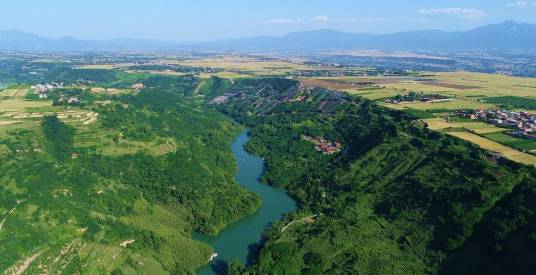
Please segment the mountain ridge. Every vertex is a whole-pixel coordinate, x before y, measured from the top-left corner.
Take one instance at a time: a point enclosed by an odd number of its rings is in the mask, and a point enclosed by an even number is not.
[[[123,38],[106,40],[86,40],[67,37],[56,39],[47,38],[32,34],[13,30],[5,31],[0,31],[0,50],[9,51],[74,51],[97,50],[224,50],[257,51],[283,50],[288,51],[313,51],[331,49],[395,50],[446,50],[469,49],[499,49],[503,50],[526,49],[536,49],[536,25],[507,21],[502,23],[486,25],[465,31],[420,30],[383,34],[352,33],[325,29],[307,31],[293,32],[280,36],[264,36],[229,39],[207,42],[176,42],[160,40]]]

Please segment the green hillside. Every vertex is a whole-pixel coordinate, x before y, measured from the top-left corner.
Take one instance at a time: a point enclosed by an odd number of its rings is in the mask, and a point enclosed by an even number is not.
[[[495,159],[486,152],[464,141],[428,130],[409,115],[377,106],[369,101],[319,89],[303,89],[294,81],[273,79],[240,81],[227,93],[242,92],[241,96],[231,96],[229,102],[216,106],[219,110],[251,128],[251,139],[248,149],[266,159],[265,182],[283,187],[298,201],[300,210],[278,223],[265,234],[264,246],[253,266],[246,269],[235,263],[228,270],[233,274],[438,274],[523,274],[536,272],[536,266],[531,259],[536,244],[534,222],[534,201],[536,182],[536,169],[502,159]],[[329,156],[314,149],[314,145],[304,139],[303,135],[320,137],[342,143],[345,150]]]
[[[14,272],[27,261],[30,265],[26,271],[30,274],[56,273],[73,274],[143,273],[147,274],[192,273],[207,262],[213,251],[208,245],[192,240],[192,230],[213,235],[238,218],[255,211],[260,205],[259,198],[235,184],[235,165],[230,145],[242,128],[223,115],[188,100],[183,95],[196,85],[196,79],[187,77],[183,78],[163,79],[157,77],[151,80],[155,88],[148,88],[135,94],[112,96],[99,96],[98,100],[109,100],[108,104],[83,106],[83,110],[98,112],[100,116],[96,124],[87,124],[63,121],[54,116],[33,119],[0,129],[0,247],[0,270]]]

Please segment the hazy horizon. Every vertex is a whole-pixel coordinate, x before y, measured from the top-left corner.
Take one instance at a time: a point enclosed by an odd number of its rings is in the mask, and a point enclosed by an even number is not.
[[[50,38],[73,37],[78,39],[101,40],[124,38],[148,39],[185,42],[207,41],[258,36],[276,36],[292,32],[325,29],[356,33],[390,33],[415,30],[434,29],[449,31],[459,31],[510,20],[531,24],[535,24],[536,1],[482,1],[451,1],[447,4],[420,0],[409,1],[404,3],[383,0],[377,1],[363,1],[357,4],[349,0],[336,0],[328,2],[315,0],[306,2],[277,0],[268,2],[256,0],[251,1],[239,0],[228,2],[209,0],[203,0],[194,2],[161,0],[148,2],[139,0],[127,1],[82,0],[74,2],[65,0],[51,1],[27,0],[29,1],[10,1],[3,3],[3,15],[0,19],[0,30],[16,30]]]

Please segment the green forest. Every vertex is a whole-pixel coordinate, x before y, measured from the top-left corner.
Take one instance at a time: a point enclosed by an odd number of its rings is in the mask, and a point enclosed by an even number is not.
[[[246,269],[238,263],[229,264],[229,274],[502,274],[531,274],[536,272],[536,265],[532,259],[536,258],[536,217],[535,213],[536,169],[501,159],[494,159],[486,152],[469,143],[427,129],[410,114],[382,108],[369,101],[348,96],[337,99],[336,107],[325,110],[327,104],[334,104],[329,91],[302,89],[296,81],[280,79],[264,79],[239,82],[227,92],[240,91],[241,96],[215,108],[251,128],[251,140],[247,147],[250,152],[260,155],[266,160],[266,171],[262,179],[268,184],[285,188],[299,204],[299,211],[288,215],[284,220],[277,223],[264,235],[263,246],[254,265]],[[303,139],[303,135],[321,137],[342,142],[345,149],[337,154],[328,155],[318,152],[311,143]],[[309,216],[314,218],[289,228],[284,226]],[[287,99],[304,95],[307,100],[295,101]]]
[[[536,169],[493,156],[470,143],[430,130],[419,119],[425,113],[409,113],[383,108],[368,100],[319,88],[305,88],[294,80],[279,78],[224,79],[216,77],[201,79],[192,75],[170,76],[97,69],[75,69],[65,65],[11,61],[0,73],[6,83],[39,83],[49,81],[80,83],[89,86],[57,89],[50,93],[51,108],[99,113],[98,120],[91,124],[63,120],[57,115],[48,115],[0,128],[0,269],[12,272],[27,259],[34,259],[26,273],[101,274],[194,274],[199,267],[206,265],[214,250],[206,244],[192,239],[192,231],[214,236],[231,223],[256,211],[262,203],[259,197],[239,186],[235,181],[236,165],[230,146],[237,135],[246,128],[250,129],[250,140],[245,149],[265,160],[265,169],[261,179],[266,184],[285,189],[298,204],[298,210],[273,223],[262,237],[260,250],[252,255],[252,264],[247,266],[237,261],[227,263],[227,274],[535,274],[536,267]],[[126,89],[139,82],[145,84],[142,90],[115,94],[97,94],[90,92],[92,87]],[[44,69],[37,75],[16,71],[21,65]],[[61,97],[80,97],[80,105],[62,104]],[[325,147],[341,144],[340,150],[326,151]],[[328,144],[315,144],[320,139]]]
[[[48,116],[4,129],[0,137],[0,171],[0,212],[4,221],[0,230],[0,270],[5,270],[34,255],[39,255],[27,271],[31,274],[41,274],[47,271],[84,274],[131,273],[160,274],[164,273],[193,274],[198,267],[205,265],[213,251],[209,246],[191,239],[191,231],[213,235],[237,219],[255,211],[260,205],[260,199],[237,185],[234,178],[236,169],[230,145],[242,127],[223,115],[184,97],[196,84],[196,79],[189,77],[171,79],[156,77],[148,81],[150,87],[135,94],[107,97],[112,103],[105,106],[90,104],[80,107],[100,113],[99,123],[90,126],[63,122],[55,116]],[[98,149],[102,144],[79,146],[77,141],[92,134],[106,140],[117,149],[114,154],[103,154]],[[133,152],[126,146],[130,144],[149,144],[166,148],[168,142],[171,148],[162,153],[144,150]]]

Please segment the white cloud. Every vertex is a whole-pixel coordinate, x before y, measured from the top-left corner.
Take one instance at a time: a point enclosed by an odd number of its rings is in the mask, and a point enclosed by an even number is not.
[[[370,23],[384,21],[384,19],[383,18],[373,17],[359,17],[333,18],[326,16],[316,16],[311,19],[312,22],[317,22],[325,23],[329,22],[334,23]]]
[[[529,5],[530,3],[527,1],[519,1],[511,3],[510,3],[506,5],[506,7],[511,9],[514,8],[524,7]]]
[[[265,24],[274,25],[293,24],[298,23],[302,23],[303,21],[302,19],[298,19],[280,18],[274,18],[276,19],[271,19],[264,21]]]
[[[331,18],[327,16],[315,16],[312,20],[312,21],[317,22],[327,22],[331,21]]]
[[[343,24],[362,23],[366,24],[367,23],[373,23],[385,21],[385,18],[373,17],[355,17],[337,18],[333,18],[326,16],[316,16],[307,20],[291,18],[277,18],[265,20],[263,24],[274,25],[286,25],[293,24],[316,23],[330,23]]]
[[[332,21],[339,23],[370,23],[381,22],[385,20],[384,18],[374,17],[359,17],[355,18],[341,18],[335,19]]]
[[[466,19],[475,20],[481,19],[487,15],[486,12],[477,9],[469,8],[442,8],[438,9],[421,9],[417,12],[422,15],[429,16],[441,15],[454,16]]]

